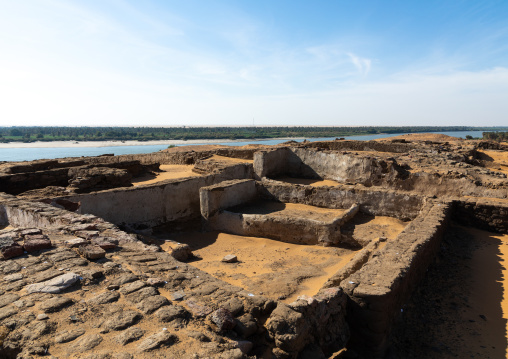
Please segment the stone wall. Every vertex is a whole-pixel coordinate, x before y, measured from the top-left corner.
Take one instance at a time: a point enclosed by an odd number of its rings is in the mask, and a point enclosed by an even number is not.
[[[256,179],[260,179],[266,177],[274,177],[285,174],[287,171],[287,161],[290,151],[288,148],[277,148],[279,149],[267,150],[259,151],[254,153],[253,162],[254,171]]]
[[[459,223],[468,226],[472,226],[489,231],[504,233],[508,233],[508,202],[502,201],[497,201],[493,199],[470,199],[466,200],[454,200],[454,212],[453,219]]]
[[[260,195],[268,199],[279,201],[285,203],[299,203],[321,207],[341,209],[348,208],[356,203],[360,204],[360,210],[364,213],[372,215],[377,215],[394,217],[403,220],[410,220],[416,217],[425,202],[424,197],[412,194],[385,189],[376,188],[375,190],[371,189],[344,185],[332,187],[316,187],[305,185],[299,185],[289,184],[284,182],[265,179],[257,184]]]
[[[303,296],[291,304],[278,303],[277,307],[270,316],[266,324],[269,335],[275,342],[276,348],[273,352],[275,358],[323,358],[328,357],[345,346],[349,338],[349,329],[345,319],[347,297],[340,288],[335,287],[324,290],[319,295],[312,297]]]
[[[17,198],[10,195],[0,193],[0,220],[2,225],[8,224],[14,227],[28,228],[49,229],[60,231],[67,233],[74,234],[91,230],[96,231],[107,237],[114,237],[121,244],[125,244],[139,243],[139,249],[143,249],[144,245],[136,239],[134,235],[128,234],[120,230],[113,224],[107,222],[102,219],[90,214],[84,215],[71,212],[40,202],[33,202]]]
[[[356,272],[341,282],[341,286],[349,298],[347,320],[351,330],[351,340],[349,345],[366,357],[373,358],[382,358],[389,344],[392,325],[400,314],[403,303],[407,301],[413,289],[423,277],[429,265],[439,249],[443,233],[451,216],[451,203],[428,203],[418,217],[414,219],[394,241],[390,241]]]
[[[404,169],[399,166],[394,159],[386,160],[374,158],[368,155],[362,156],[334,151],[323,151],[319,149],[295,148],[280,148],[269,151],[260,151],[254,154],[254,169],[257,179],[268,177],[272,178],[283,175],[300,178],[309,178],[334,180],[343,183],[359,183],[367,186],[378,185],[388,182],[392,182],[398,178],[404,178],[408,175]]]
[[[143,224],[151,227],[168,222],[185,220],[200,217],[200,210],[199,189],[203,187],[224,181],[234,179],[252,178],[252,166],[248,164],[237,164],[226,168],[220,173],[216,173],[205,176],[171,180],[166,180],[155,184],[133,187],[109,190],[87,194],[75,195],[61,198],[74,202],[81,202],[80,213],[90,213],[116,224]]]
[[[206,150],[189,150],[185,151],[183,147],[182,150],[163,152],[164,151],[145,154],[135,154],[112,156],[100,156],[87,158],[88,163],[113,163],[117,162],[137,160],[144,164],[158,163],[163,164],[194,164],[197,160],[209,157],[215,154],[223,156],[230,157],[252,160],[256,149],[252,148],[248,149],[230,148],[224,147]]]
[[[216,214],[219,210],[235,206],[252,201],[257,197],[257,192],[255,180],[250,179],[246,179],[244,180],[233,180],[220,183],[212,186],[204,187],[199,190],[201,214],[203,218],[207,219]]]
[[[269,238],[289,243],[302,244],[318,244],[327,246],[339,244],[341,238],[340,227],[346,218],[339,216],[330,221],[320,221],[301,217],[273,215],[267,214],[248,214],[232,212],[224,210],[209,218],[207,225],[209,229],[243,236],[262,237]]]

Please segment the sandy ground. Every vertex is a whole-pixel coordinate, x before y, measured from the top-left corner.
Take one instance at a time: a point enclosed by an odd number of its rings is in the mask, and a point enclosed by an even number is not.
[[[253,160],[245,159],[230,157],[223,156],[217,155],[213,155],[213,156],[207,159],[207,160],[211,160],[219,162],[236,163],[253,163]]]
[[[414,294],[396,331],[392,358],[507,358],[508,308],[508,236],[454,225],[447,233],[437,262],[430,267],[427,275],[422,284]]]
[[[242,287],[255,294],[262,294],[270,298],[283,300],[289,303],[297,299],[301,295],[315,295],[328,278],[350,261],[357,251],[348,248],[326,247],[311,245],[301,245],[282,242],[265,238],[249,237],[213,232],[206,233],[196,232],[178,234],[171,234],[165,237],[168,241],[162,246],[166,251],[176,242],[189,244],[194,253],[199,259],[190,263],[198,268],[207,272],[229,283]],[[389,217],[370,217],[370,221],[364,219],[355,225],[354,231],[363,236],[369,236],[373,239],[384,235],[392,240],[408,224]],[[239,263],[221,263],[222,258],[228,254],[233,254],[238,257]],[[377,234],[380,228],[387,228],[382,234]]]
[[[231,210],[238,213],[253,214],[269,214],[277,216],[289,216],[299,218],[303,217],[316,220],[327,221],[335,219],[339,215],[346,211],[343,209],[333,209],[317,207],[303,204],[287,203],[283,203],[271,201],[262,201],[251,204],[235,208]]]
[[[351,259],[355,252],[347,249],[316,246],[291,244],[265,238],[247,237],[215,232],[205,233],[196,232],[170,236],[172,240],[190,245],[195,255],[202,258],[191,263],[196,267],[209,273],[229,283],[242,287],[255,294],[261,294],[274,299],[286,299],[290,301],[303,294],[314,295],[330,276],[338,270]],[[233,254],[238,257],[239,263],[221,263],[222,258],[228,254]],[[166,249],[172,244],[169,242],[162,246]]]
[[[486,161],[486,167],[490,169],[490,170],[502,172],[508,175],[508,151],[488,150],[482,150],[480,153],[482,159]]]
[[[309,185],[317,187],[324,186],[336,186],[341,184],[337,182],[332,180],[326,180],[310,179],[298,178],[283,176],[279,177],[277,177],[276,180],[293,184]]]
[[[153,175],[148,175],[141,177],[135,178],[131,181],[134,186],[145,185],[159,182],[164,180],[171,179],[200,176],[200,175],[192,171],[193,165],[160,165],[160,172],[157,172]]]

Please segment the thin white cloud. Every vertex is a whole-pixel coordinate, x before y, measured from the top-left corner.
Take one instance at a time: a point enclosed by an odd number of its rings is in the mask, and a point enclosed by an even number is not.
[[[350,52],[346,54],[350,57],[351,62],[356,68],[361,75],[366,76],[367,76],[370,71],[372,61],[369,59],[360,57]]]

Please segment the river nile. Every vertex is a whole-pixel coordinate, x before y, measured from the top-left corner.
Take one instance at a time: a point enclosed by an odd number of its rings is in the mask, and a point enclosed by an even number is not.
[[[11,148],[0,148],[0,161],[24,161],[40,159],[51,159],[69,157],[94,156],[105,154],[114,154],[114,155],[147,153],[156,152],[167,148],[169,144],[159,144],[155,145],[144,142],[134,145],[126,145],[95,147],[83,147],[76,145],[76,147],[35,147],[25,148],[21,147]],[[212,142],[204,141],[200,143],[177,144],[177,146],[193,145],[216,144],[235,146],[241,146],[249,144],[255,144],[274,145],[289,141],[285,138],[283,139],[254,140],[246,141]],[[372,140],[380,138],[391,137],[400,135],[405,133],[397,134],[383,134],[359,136],[347,136],[346,139],[355,140]],[[460,131],[456,132],[435,132],[438,133],[463,138],[467,135],[475,137],[482,137],[482,131]],[[309,138],[306,140],[313,141],[334,140],[336,137],[327,137],[323,138]],[[294,140],[303,142],[303,138]]]

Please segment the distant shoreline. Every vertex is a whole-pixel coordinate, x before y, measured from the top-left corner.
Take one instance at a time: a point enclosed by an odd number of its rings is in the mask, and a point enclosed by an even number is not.
[[[132,140],[120,141],[116,140],[104,141],[51,141],[21,142],[0,143],[0,149],[5,148],[61,148],[96,147],[134,146],[163,145],[178,145],[213,144],[217,144],[227,142],[263,141],[268,139],[238,139],[234,140],[216,139],[204,139],[202,140],[164,140],[142,141]],[[280,138],[271,138],[268,140],[303,140],[303,138],[291,138],[284,137]]]

